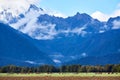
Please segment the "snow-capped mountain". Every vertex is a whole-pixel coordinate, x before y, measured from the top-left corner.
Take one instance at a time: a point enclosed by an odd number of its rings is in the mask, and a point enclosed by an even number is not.
[[[59,64],[66,63],[70,61],[82,60],[82,62],[80,63],[85,62],[90,60],[94,60],[95,59],[91,59],[91,57],[96,59],[96,57],[100,58],[105,56],[107,55],[109,56],[117,53],[118,55],[120,52],[120,17],[111,18],[107,21],[106,22],[102,22],[98,20],[93,18],[87,14],[86,13],[82,13],[82,14],[78,12],[74,16],[70,16],[66,18],[61,17],[57,17],[52,14],[41,8],[39,8],[34,5],[30,5],[28,9],[23,13],[19,13],[17,16],[13,16],[11,12],[9,12],[6,10],[2,11],[0,14],[3,18],[0,18],[0,22],[1,21],[8,24],[15,29],[16,29],[28,35],[34,39],[35,39],[33,44],[39,49],[43,52],[45,52],[55,63]],[[117,57],[118,62],[116,63],[120,63],[120,62]],[[109,60],[111,57],[108,57]],[[108,61],[108,62],[109,63],[111,61]]]
[[[101,22],[98,20],[93,18],[87,14],[84,13],[80,14],[79,11],[76,15],[65,18],[60,17],[56,17],[53,15],[49,13],[45,10],[41,8],[36,7],[35,5],[31,4],[27,10],[23,13],[19,13],[17,16],[13,16],[10,12],[9,10],[5,10],[0,13],[2,17],[0,20],[6,23],[7,23],[14,28],[22,32],[27,34],[33,38],[41,40],[50,40],[56,38],[58,38],[64,36],[79,35],[84,37],[85,36],[90,34],[101,33],[102,33],[108,30],[112,29],[116,29],[116,26],[119,25],[120,20],[111,20],[111,19],[107,22]],[[116,23],[118,24],[114,27],[114,23]],[[114,28],[110,28],[111,27],[112,27]],[[118,26],[117,28],[119,28]]]

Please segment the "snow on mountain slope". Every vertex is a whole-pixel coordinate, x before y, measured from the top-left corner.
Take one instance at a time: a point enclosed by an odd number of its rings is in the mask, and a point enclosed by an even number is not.
[[[50,40],[55,38],[59,38],[65,36],[71,36],[76,35],[84,37],[88,35],[99,33],[103,33],[111,29],[118,29],[120,28],[119,26],[120,20],[111,20],[113,21],[108,20],[108,22],[101,22],[96,19],[94,19],[85,13],[81,14],[78,12],[76,15],[65,18],[59,17],[55,17],[52,13],[45,10],[41,8],[38,8],[36,5],[29,3],[29,5],[25,6],[25,9],[22,9],[25,11],[21,11],[21,8],[20,7],[20,11],[17,11],[15,10],[17,13],[12,12],[13,10],[7,8],[3,10],[1,8],[0,13],[0,21],[4,22],[8,24],[13,27],[13,28],[18,30],[26,34],[27,34],[33,38],[40,40]],[[22,6],[24,6],[23,4]],[[110,28],[111,27],[113,28]]]
[[[18,11],[18,13],[14,14],[13,13],[11,9],[7,9],[0,12],[1,16],[0,20],[6,23],[7,23],[14,28],[21,31],[22,32],[27,34],[33,38],[38,39],[44,39],[42,40],[50,39],[54,39],[55,37],[56,36],[62,34],[68,35],[69,34],[79,34],[77,35],[81,34],[83,37],[85,33],[86,35],[86,32],[82,30],[86,27],[82,28],[69,28],[72,26],[68,24],[70,23],[68,22],[73,19],[71,18],[73,17],[64,19],[63,17],[63,19],[58,17],[52,16],[52,14],[40,8],[36,7],[36,5],[33,5],[33,4],[29,6],[29,9],[27,5],[27,9],[24,9],[24,11]],[[80,16],[81,17],[79,13],[75,15],[73,20]],[[58,30],[57,29],[57,28],[62,28]],[[70,20],[68,19],[70,18],[71,19]],[[42,23],[41,21],[42,18]],[[60,20],[62,19],[63,21]],[[73,22],[72,25],[74,24]],[[83,26],[85,25],[80,25]],[[11,10],[11,12],[9,11]],[[48,17],[48,21],[47,19]],[[45,14],[47,15],[44,15]],[[78,19],[79,21],[79,18]],[[64,28],[65,27],[67,28]]]
[[[37,6],[37,2],[38,4],[39,0],[10,0],[12,1],[6,0],[0,0],[0,20],[5,21],[3,22],[8,23],[12,20],[16,18],[17,18],[21,17],[19,16],[21,13],[24,14],[25,14],[25,13],[28,9],[31,4],[33,4]]]

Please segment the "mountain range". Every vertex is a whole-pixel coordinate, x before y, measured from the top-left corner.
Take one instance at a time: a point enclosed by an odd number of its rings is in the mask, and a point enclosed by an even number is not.
[[[120,16],[112,18],[105,22],[102,22],[98,20],[93,18],[87,14],[85,13],[80,14],[82,13],[77,12],[74,16],[70,16],[66,18],[58,17],[57,17],[46,12],[44,9],[36,7],[35,5],[31,5],[28,10],[24,13],[22,13],[14,17],[9,11],[9,16],[7,10],[4,11],[0,13],[0,15],[4,15],[5,19],[0,21],[10,25],[8,26],[1,23],[0,26],[1,29],[0,34],[0,44],[0,53],[2,53],[0,62],[1,60],[2,65],[10,64],[27,65],[32,65],[49,64],[58,65],[73,64],[94,65],[115,64],[120,63]]]

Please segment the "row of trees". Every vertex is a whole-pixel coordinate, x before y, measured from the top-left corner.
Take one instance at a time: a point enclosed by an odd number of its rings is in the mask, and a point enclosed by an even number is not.
[[[0,73],[52,73],[56,72],[60,73],[71,72],[79,73],[80,72],[112,72],[112,73],[116,72],[120,72],[120,64],[115,64],[117,65],[111,65],[97,66],[89,66],[75,65],[67,65],[59,67],[57,67],[49,65],[44,65],[36,67],[23,67],[12,65],[11,65],[0,67]]]

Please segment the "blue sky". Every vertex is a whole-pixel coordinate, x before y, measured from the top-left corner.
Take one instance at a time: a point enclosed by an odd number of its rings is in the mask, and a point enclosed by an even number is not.
[[[17,15],[19,14],[17,13],[23,13],[28,9],[31,4],[33,4],[44,9],[46,12],[55,16],[63,17],[72,16],[76,14],[78,12],[82,13],[86,13],[90,15],[92,17],[100,20],[101,21],[106,21],[111,17],[113,17],[120,16],[120,0],[0,0],[0,11],[5,10],[3,9],[7,9],[9,8],[12,14]]]
[[[118,5],[119,2],[120,4],[120,0],[41,0],[40,6],[44,8],[46,8],[61,12],[62,13],[68,15],[72,15],[77,12],[84,13],[92,14],[92,13],[96,11],[100,11],[104,13],[109,14],[111,13],[115,10],[117,5]]]
[[[118,4],[120,9],[120,0],[41,0],[40,5],[40,7],[53,10],[61,13],[68,16],[71,16],[76,14],[76,12],[85,13],[89,14],[90,15],[91,15],[96,12],[97,13],[93,15],[98,16],[98,14],[106,16],[106,17],[114,14],[114,10],[115,12],[117,8],[118,10]]]

